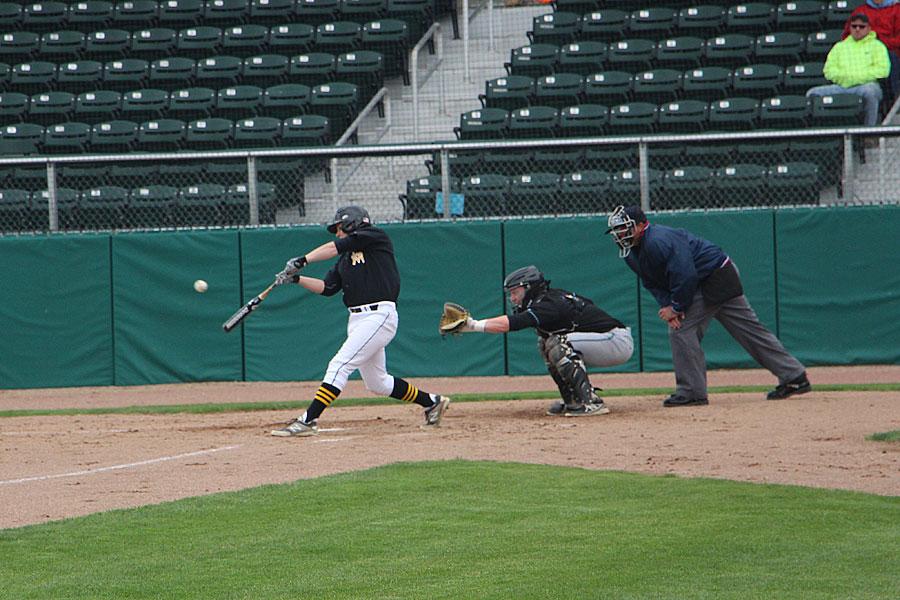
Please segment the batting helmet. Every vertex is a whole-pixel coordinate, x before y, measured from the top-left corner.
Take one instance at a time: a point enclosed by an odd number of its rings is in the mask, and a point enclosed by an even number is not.
[[[535,265],[530,265],[518,269],[509,274],[505,279],[503,285],[504,291],[508,293],[512,289],[520,286],[524,286],[526,291],[523,299],[522,306],[528,306],[533,299],[540,293],[548,288],[550,282],[544,278],[543,274]]]
[[[348,234],[352,233],[362,226],[371,224],[369,213],[363,208],[359,206],[352,205],[345,207],[339,208],[336,212],[331,224],[327,228],[332,234],[336,233],[339,224],[342,230]]]
[[[605,233],[612,235],[615,242],[619,248],[619,256],[622,258],[627,257],[635,243],[635,231],[638,224],[647,222],[647,218],[639,206],[632,206],[626,207],[619,205],[608,218],[608,228]]]

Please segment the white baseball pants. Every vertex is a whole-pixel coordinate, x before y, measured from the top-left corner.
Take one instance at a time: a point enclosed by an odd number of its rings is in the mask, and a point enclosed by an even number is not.
[[[351,308],[347,328],[347,339],[330,362],[323,381],[343,391],[350,376],[358,369],[366,387],[376,394],[387,396],[393,391],[394,379],[386,370],[386,359],[385,348],[392,340],[396,334],[398,325],[398,316],[395,303],[388,301],[379,302]]]

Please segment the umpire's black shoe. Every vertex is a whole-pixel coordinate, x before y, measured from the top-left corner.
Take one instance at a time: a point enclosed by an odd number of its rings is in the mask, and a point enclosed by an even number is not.
[[[708,398],[690,398],[680,395],[673,394],[668,398],[663,401],[663,407],[670,407],[693,406],[708,405]]]
[[[805,373],[789,382],[781,384],[767,394],[767,400],[775,400],[784,399],[796,394],[803,394],[811,391],[811,385]]]

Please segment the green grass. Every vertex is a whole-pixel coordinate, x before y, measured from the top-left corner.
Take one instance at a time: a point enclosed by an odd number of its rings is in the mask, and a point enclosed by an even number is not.
[[[20,409],[0,411],[0,417],[45,416],[60,416],[86,414],[158,414],[191,413],[198,414],[298,409],[305,407],[312,398],[304,398],[296,401],[269,402],[265,401],[252,402],[130,406],[116,407],[53,409]],[[453,403],[509,400],[545,399],[559,397],[555,389],[541,391],[492,393],[453,394]],[[900,391],[900,383],[816,385],[814,391],[829,392]],[[672,388],[621,388],[604,390],[600,393],[604,397],[643,396],[667,396]],[[709,393],[766,393],[772,386],[719,386],[709,388]],[[336,406],[396,404],[397,400],[390,398],[341,398],[336,401]]]
[[[891,431],[875,433],[865,438],[872,441],[880,441],[893,442],[900,441],[900,430],[893,430]]]
[[[858,493],[702,479],[685,479],[520,464],[452,461],[400,464],[365,471],[190,499],[132,510],[114,511],[60,522],[0,531],[0,598],[48,598],[224,598],[435,599],[734,598],[891,598],[900,592],[900,559],[895,546],[900,536],[900,499]]]

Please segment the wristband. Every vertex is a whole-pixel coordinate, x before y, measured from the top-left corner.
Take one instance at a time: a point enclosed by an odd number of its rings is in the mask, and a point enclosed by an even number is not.
[[[467,325],[470,329],[470,331],[477,332],[485,332],[486,320],[478,320],[470,319]]]

